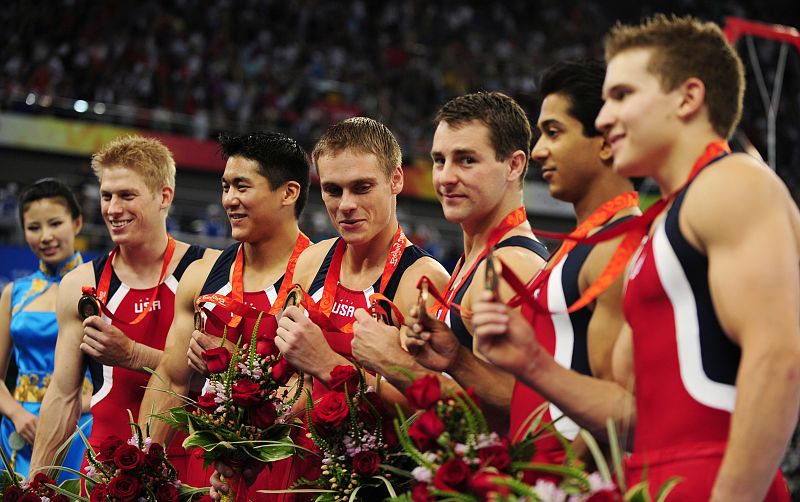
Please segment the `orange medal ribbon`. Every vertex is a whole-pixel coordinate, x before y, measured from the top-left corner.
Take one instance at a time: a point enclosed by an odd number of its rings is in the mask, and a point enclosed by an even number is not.
[[[334,251],[324,283],[322,296],[318,304],[320,313],[329,317],[333,309],[334,301],[341,270],[341,265],[346,245],[343,239],[339,239]],[[370,301],[375,297],[377,301],[384,299],[383,293],[391,277],[399,264],[400,259],[408,241],[400,225],[394,235],[382,274],[378,293],[371,296]],[[352,322],[342,327],[339,331],[346,333],[352,333]]]
[[[458,304],[452,302],[464,283],[463,279],[455,288],[453,284],[464,263],[465,256],[462,255],[452,274],[443,294],[436,291],[431,282],[426,278],[430,294],[437,300],[428,312],[436,315],[437,319],[444,320],[448,311],[452,308],[458,309],[462,317],[469,317],[471,313],[462,309]],[[522,206],[511,212],[502,219],[498,226],[491,231],[487,240],[486,247],[472,264],[463,277],[469,277],[484,258],[490,248],[494,248],[504,235],[527,220],[526,208]]]
[[[119,250],[119,246],[117,246],[110,252],[100,277],[97,288],[86,287],[82,288],[83,295],[92,296],[97,300],[104,314],[116,323],[124,325],[135,325],[139,323],[149,314],[151,306],[157,295],[159,290],[158,286],[163,282],[169,264],[174,254],[176,246],[176,242],[172,236],[167,233],[168,241],[159,278],[151,296],[147,303],[147,307],[143,309],[133,321],[127,322],[119,319],[107,309],[106,304],[108,296],[113,269],[112,263]]]
[[[243,303],[244,298],[243,283],[244,264],[243,245],[240,243],[234,263],[231,280],[231,295],[209,294],[200,296],[196,301],[197,306],[207,302],[217,305],[231,313],[232,317],[227,324],[231,328],[237,327],[243,318],[257,318],[260,311]],[[277,297],[267,314],[274,315],[281,310],[286,297],[293,284],[293,275],[299,255],[310,245],[310,240],[304,233],[299,232],[296,242],[285,271]]]
[[[625,235],[598,279],[585,290],[579,299],[566,310],[570,314],[589,304],[600,294],[607,289],[622,272],[648,232],[652,223],[685,187],[708,165],[730,153],[730,148],[725,140],[719,140],[709,144],[695,162],[686,181],[676,190],[656,202],[640,216],[627,220],[606,231],[578,238],[569,234],[562,234],[543,231],[534,231],[538,235],[558,239],[569,239],[573,242],[572,247],[580,243],[593,244]],[[520,299],[537,311],[553,314],[533,300],[531,295],[547,276],[551,267],[537,275],[529,286],[519,289],[519,278],[509,279],[514,273],[503,265],[501,274],[511,284]]]

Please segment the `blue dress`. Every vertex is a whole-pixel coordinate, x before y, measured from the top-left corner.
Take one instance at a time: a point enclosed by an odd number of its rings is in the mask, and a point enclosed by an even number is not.
[[[55,311],[26,311],[23,307],[42,293],[52,284],[57,284],[65,273],[83,261],[77,252],[73,257],[58,266],[55,273],[47,273],[45,267],[40,266],[40,270],[24,278],[14,281],[11,292],[11,312],[10,331],[12,340],[14,357],[19,371],[14,396],[27,411],[38,416],[44,394],[53,372],[55,347],[58,333]],[[3,416],[0,422],[0,445],[8,457],[13,460],[13,467],[16,472],[27,478],[31,456],[31,446],[26,443],[23,448],[14,452],[9,443],[9,436],[16,431],[13,422],[7,417]],[[86,447],[80,437],[76,435],[62,465],[79,471]],[[87,438],[90,433],[91,422],[91,413],[86,413],[80,417],[79,424]],[[68,472],[61,471],[59,481],[78,477]]]

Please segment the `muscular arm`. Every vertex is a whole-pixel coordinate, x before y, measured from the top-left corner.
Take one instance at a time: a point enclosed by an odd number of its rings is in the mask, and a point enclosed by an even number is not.
[[[84,356],[80,349],[83,333],[82,324],[77,312],[77,304],[83,285],[94,285],[95,281],[91,263],[87,263],[66,275],[59,286],[56,311],[59,330],[55,353],[55,359],[53,377],[43,400],[40,412],[40,420],[33,449],[30,469],[31,475],[40,467],[57,463],[59,459],[54,459],[55,453],[74,431],[81,411],[81,390],[86,367]]]
[[[357,315],[358,321],[354,326],[354,339],[352,345],[353,355],[360,363],[384,376],[394,386],[402,392],[413,380],[409,379],[406,373],[410,373],[414,379],[430,374],[441,375],[424,367],[410,354],[403,348],[400,331],[393,327],[380,325],[363,312]],[[433,259],[423,258],[407,269],[400,282],[394,298],[394,302],[408,322],[416,305],[418,297],[417,283],[423,275],[428,277],[436,288],[440,290],[446,285],[448,275],[442,266]],[[444,387],[459,388],[452,380],[442,376],[441,380]],[[431,297],[429,303],[434,302]]]
[[[736,383],[737,394],[728,443],[711,500],[763,500],[797,421],[800,402],[800,324],[800,252],[799,213],[785,189],[771,171],[749,159],[732,156],[697,179],[693,190],[687,194],[681,221],[690,242],[706,252],[709,262],[709,284],[713,303],[722,327],[728,336],[741,347],[741,359]]]
[[[477,350],[477,345],[474,341],[473,350],[467,350],[462,347],[459,348],[459,353],[454,362],[446,371],[464,388],[472,387],[485,405],[492,407],[495,411],[503,414],[502,423],[508,424],[507,416],[509,412],[514,383],[514,376],[504,370],[486,362]],[[528,281],[545,265],[545,261],[531,251],[521,248],[509,247],[497,250],[494,255],[514,272],[524,283]],[[473,280],[464,296],[462,306],[471,311],[477,298],[486,289],[485,280],[486,261],[478,266]],[[503,303],[508,301],[516,294],[505,281],[500,280],[498,294]],[[470,319],[464,319],[466,327],[473,333],[473,327]]]
[[[139,410],[139,423],[144,428],[149,421],[150,427],[150,436],[154,442],[169,444],[176,432],[159,419],[151,419],[151,415],[156,415],[183,404],[183,400],[166,391],[171,391],[182,396],[188,396],[193,371],[189,367],[187,360],[187,352],[194,327],[194,304],[203,282],[213,264],[213,260],[204,259],[192,263],[186,270],[178,286],[175,299],[174,316],[168,335],[164,351],[159,363],[150,379]]]

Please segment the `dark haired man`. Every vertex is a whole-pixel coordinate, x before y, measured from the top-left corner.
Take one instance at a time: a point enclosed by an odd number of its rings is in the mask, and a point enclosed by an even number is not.
[[[277,133],[256,133],[242,136],[224,136],[220,138],[221,150],[227,160],[222,179],[222,203],[228,215],[232,230],[232,237],[240,243],[191,265],[178,285],[175,303],[175,314],[163,355],[141,403],[139,422],[144,425],[150,416],[181,404],[179,399],[161,390],[168,389],[182,395],[188,395],[193,374],[204,375],[207,371],[202,355],[203,351],[219,346],[224,327],[231,319],[231,314],[210,303],[205,305],[210,312],[203,331],[194,330],[195,301],[202,295],[215,293],[236,299],[259,310],[268,312],[292,283],[292,273],[299,253],[309,245],[309,240],[298,230],[297,219],[306,202],[309,182],[309,166],[306,152],[292,139]],[[227,332],[228,343],[234,344],[239,335],[252,333],[254,319],[245,318]],[[160,419],[151,422],[151,436],[154,441],[168,442],[174,433]],[[274,336],[276,324],[274,317],[263,317],[258,335]],[[183,479],[190,484],[207,485],[208,477],[198,463],[191,479]]]

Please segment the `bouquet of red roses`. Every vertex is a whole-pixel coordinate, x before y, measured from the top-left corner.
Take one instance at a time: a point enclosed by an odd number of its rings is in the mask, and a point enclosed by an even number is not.
[[[497,500],[502,501],[542,501],[553,502],[610,501],[623,500],[609,476],[586,473],[582,465],[576,461],[566,441],[561,438],[567,450],[567,465],[552,465],[530,462],[536,447],[536,441],[546,434],[559,435],[551,426],[540,427],[541,412],[536,414],[531,419],[530,433],[520,442],[513,444],[507,438],[490,431],[476,398],[470,390],[445,397],[442,393],[438,377],[425,376],[412,383],[405,391],[405,396],[413,407],[422,410],[410,424],[397,420],[398,438],[404,450],[417,464],[410,474],[414,481],[412,491],[396,499],[417,502],[442,500],[471,501]]]
[[[33,480],[29,484],[15,475],[7,475],[3,477],[2,482],[4,486],[0,500],[7,502],[14,502],[18,501],[27,502],[39,502],[45,500],[52,502],[68,502],[72,499],[59,491],[63,491],[55,486],[55,481],[50,478],[45,474],[40,472],[36,474]]]
[[[293,454],[295,447],[289,435],[296,422],[290,410],[302,393],[303,375],[297,372],[279,352],[273,339],[256,337],[263,311],[256,322],[249,343],[241,345],[241,339],[232,353],[224,345],[207,351],[203,356],[210,374],[207,384],[196,402],[186,399],[189,406],[172,408],[167,416],[158,417],[174,427],[189,433],[183,444],[184,448],[199,447],[204,450],[205,465],[221,460],[234,464],[245,462],[271,462],[287,458]],[[295,374],[299,374],[293,386],[293,394],[285,387]],[[237,493],[237,481],[231,480],[231,490]]]
[[[87,489],[90,495],[89,502],[174,502],[195,500],[205,494],[208,490],[188,487],[177,480],[177,471],[168,460],[163,446],[157,443],[152,443],[149,437],[143,437],[141,429],[138,425],[132,423],[133,437],[126,441],[114,435],[107,438],[101,443],[98,452],[94,452],[91,448],[87,448],[87,459],[89,464],[86,468]],[[87,500],[77,496],[76,500]]]
[[[408,461],[401,453],[391,424],[383,421],[387,411],[375,388],[366,386],[363,373],[353,366],[341,365],[332,369],[329,385],[330,391],[315,403],[309,397],[307,405],[308,436],[313,443],[309,449],[321,455],[321,470],[317,479],[301,479],[295,484],[295,488],[307,488],[301,491],[317,493],[316,501],[321,502],[345,500],[377,500],[396,495],[392,481],[394,467],[390,465]]]

